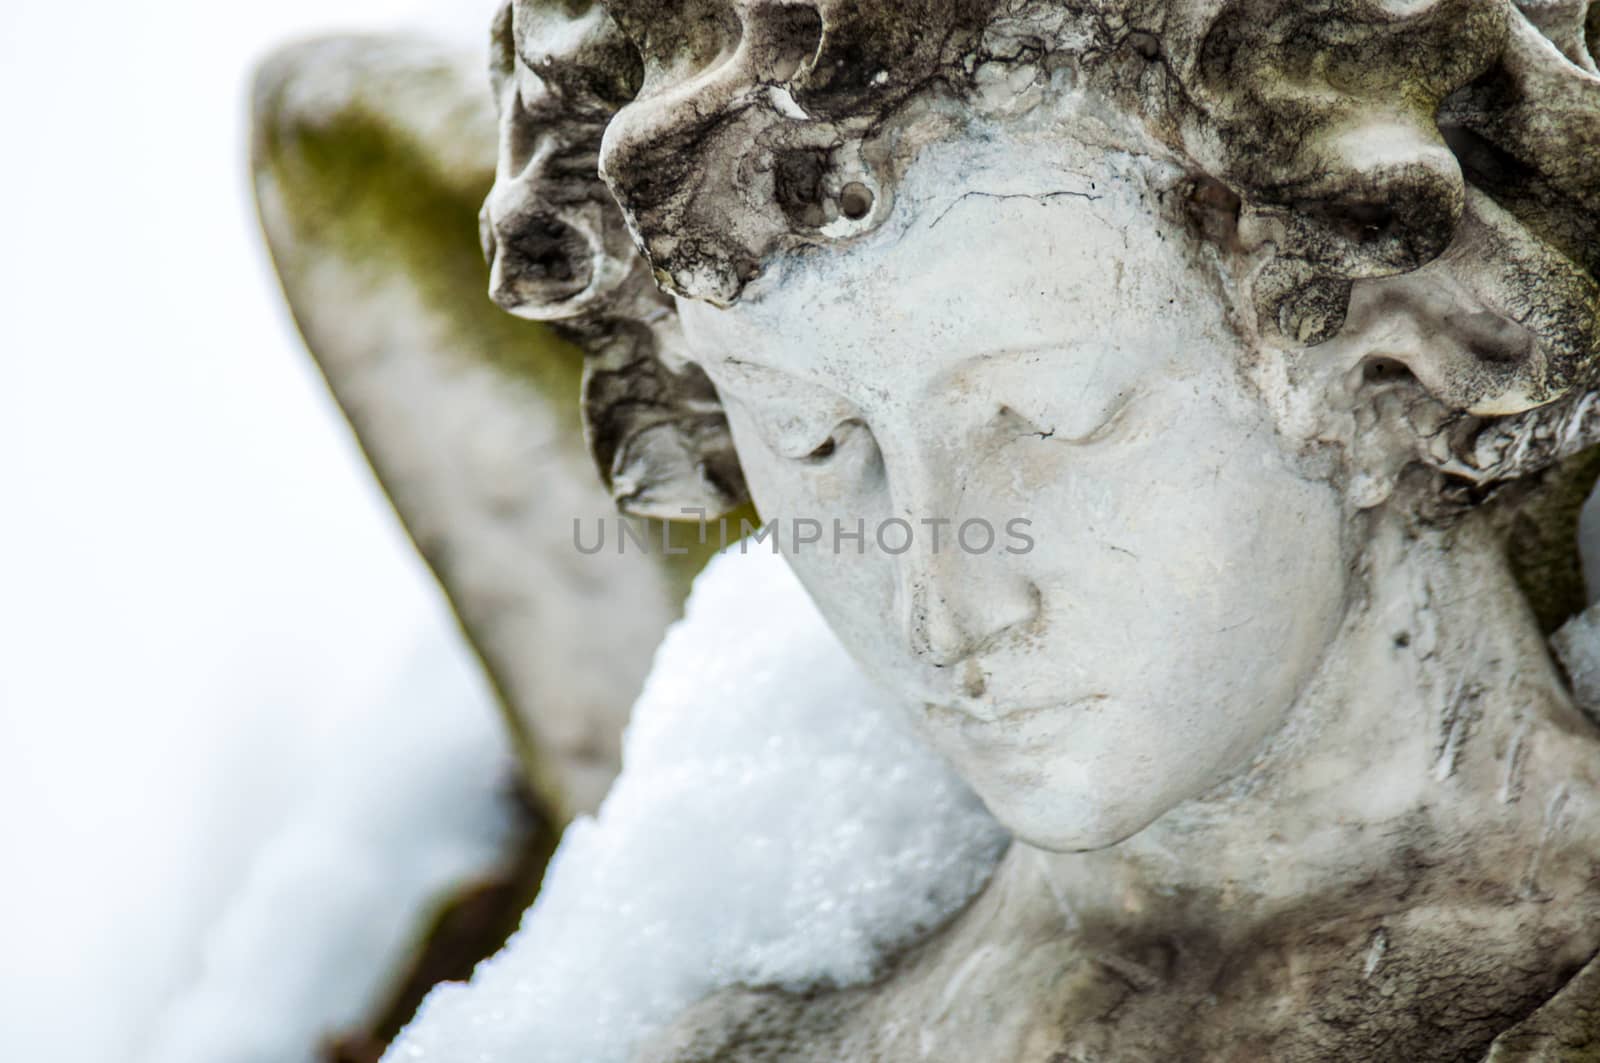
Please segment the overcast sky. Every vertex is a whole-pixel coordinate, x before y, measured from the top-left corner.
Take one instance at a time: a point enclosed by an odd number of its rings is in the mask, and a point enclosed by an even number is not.
[[[0,747],[0,1058],[121,1063],[155,1007],[193,971],[199,938],[330,722],[347,706],[380,695],[397,659],[422,640],[452,637],[437,594],[398,529],[289,324],[256,233],[245,164],[246,83],[252,62],[275,43],[315,30],[423,24],[478,47],[493,4],[487,0],[274,0],[270,4],[9,0],[0,9],[0,106],[5,134],[0,197]]]

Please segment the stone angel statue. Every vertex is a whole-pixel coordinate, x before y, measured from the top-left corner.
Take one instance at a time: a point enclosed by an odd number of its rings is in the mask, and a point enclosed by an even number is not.
[[[1600,463],[1600,9],[1586,0],[694,0],[512,0],[492,27],[499,158],[480,221],[493,301],[581,349],[583,437],[614,500],[641,517],[714,516],[752,500],[788,564],[849,659],[1004,828],[1010,843],[982,889],[853,984],[726,984],[640,1035],[621,1058],[674,1061],[1580,1060],[1600,1054],[1600,740],[1592,717],[1595,641],[1574,537]],[[566,1059],[536,1034],[489,1055],[415,1039],[408,1059]]]

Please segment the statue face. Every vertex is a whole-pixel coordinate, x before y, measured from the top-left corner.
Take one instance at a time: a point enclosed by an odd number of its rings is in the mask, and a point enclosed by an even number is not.
[[[1161,162],[1062,138],[1059,128],[1038,144],[1022,136],[971,138],[927,149],[907,175],[884,227],[855,243],[778,263],[729,311],[686,301],[679,306],[691,347],[721,393],[752,494],[798,574],[845,643],[871,674],[904,697],[922,727],[1006,825],[1030,843],[1062,850],[1109,846],[1233,774],[1281,721],[1338,623],[1345,595],[1340,498],[1327,483],[1307,476],[1241,368],[1252,356],[1226,314],[1220,283],[1171,207],[1183,174]]]

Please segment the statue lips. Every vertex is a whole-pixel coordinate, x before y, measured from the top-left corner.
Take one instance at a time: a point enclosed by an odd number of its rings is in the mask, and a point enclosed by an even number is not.
[[[1076,714],[1076,710],[1108,700],[1111,695],[1104,693],[1092,694],[1043,704],[1001,709],[984,713],[928,702],[923,704],[924,718],[932,729],[971,745],[997,751],[1007,749],[1019,751],[1054,741],[1057,736],[1051,728],[1047,734],[1029,725],[1048,716],[1068,717]]]

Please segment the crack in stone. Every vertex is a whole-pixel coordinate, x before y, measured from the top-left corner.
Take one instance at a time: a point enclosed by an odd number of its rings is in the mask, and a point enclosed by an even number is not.
[[[1042,203],[1061,197],[1079,198],[1088,201],[1099,201],[1103,196],[1075,190],[1060,190],[1044,193],[994,193],[979,191],[967,191],[942,212],[929,226],[930,231],[938,225],[949,214],[969,198],[982,198],[1000,200],[1029,199]]]

